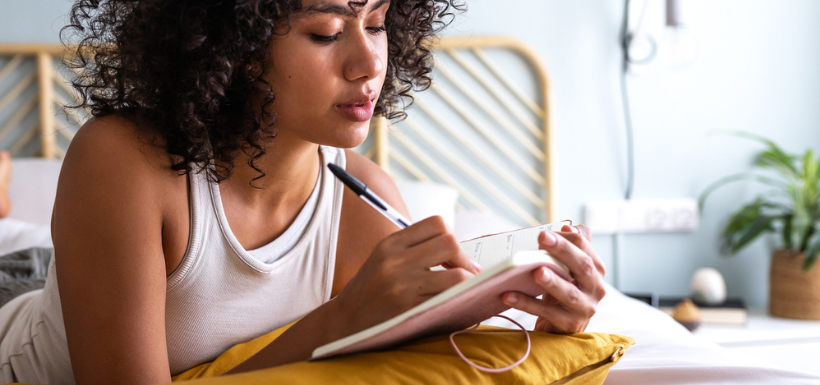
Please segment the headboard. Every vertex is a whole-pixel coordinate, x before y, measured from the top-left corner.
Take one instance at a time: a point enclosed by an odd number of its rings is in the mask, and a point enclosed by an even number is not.
[[[396,179],[412,179],[449,185],[459,193],[459,209],[494,213],[517,225],[525,226],[557,221],[552,132],[550,117],[550,88],[545,68],[531,49],[519,41],[509,38],[508,37],[447,37],[440,40],[433,50],[436,63],[431,89],[415,94],[406,121],[390,122],[383,118],[373,119],[369,138],[356,150],[372,159]],[[88,116],[87,112],[61,108],[76,101],[76,96],[67,79],[76,75],[61,64],[62,46],[54,44],[0,44],[0,149],[7,149],[16,157],[62,158],[73,135]]]
[[[88,117],[87,113],[62,107],[76,102],[76,95],[68,79],[75,74],[61,64],[64,47],[57,44],[0,44],[0,149],[9,150],[14,157],[40,157],[48,159],[62,158],[75,132]]]
[[[433,51],[436,62],[431,89],[416,94],[406,120],[392,123],[383,118],[374,119],[371,137],[358,149],[386,170],[396,179],[415,179],[447,184],[459,191],[459,208],[493,212],[519,225],[536,225],[557,220],[552,132],[550,117],[550,89],[547,75],[543,65],[531,49],[519,41],[510,38],[486,37],[448,37],[441,40]]]

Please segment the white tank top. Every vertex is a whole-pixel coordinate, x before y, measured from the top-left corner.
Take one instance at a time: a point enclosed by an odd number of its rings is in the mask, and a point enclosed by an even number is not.
[[[322,171],[317,182],[318,195],[313,212],[304,213],[313,206],[309,203],[291,227],[273,243],[252,251],[253,255],[242,248],[228,225],[217,185],[211,182],[204,173],[189,174],[191,227],[188,248],[179,266],[167,279],[165,327],[171,374],[175,375],[204,362],[210,361],[235,344],[245,342],[295,321],[330,299],[333,280],[338,232],[344,185],[323,167],[330,161],[345,168],[344,150],[320,146]],[[74,384],[66,341],[55,271],[55,257],[50,261],[48,278],[44,289],[24,294],[7,303],[0,310],[0,378],[6,383],[12,382],[50,384]],[[293,242],[291,237],[294,233],[302,235]],[[309,218],[300,223],[299,217]]]

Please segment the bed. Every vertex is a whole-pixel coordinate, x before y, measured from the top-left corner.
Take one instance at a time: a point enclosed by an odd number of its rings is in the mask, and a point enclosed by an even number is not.
[[[434,88],[418,95],[406,121],[393,125],[379,118],[373,122],[372,134],[359,150],[393,175],[415,221],[430,215],[441,215],[452,225],[459,239],[563,219],[556,217],[555,171],[550,113],[551,96],[547,74],[535,54],[520,42],[500,37],[446,38],[437,45]],[[31,246],[51,246],[48,226],[62,154],[83,115],[56,114],[55,106],[72,96],[63,79],[68,73],[57,65],[57,46],[0,46],[0,148],[10,149],[16,156],[10,190],[13,206],[10,218],[0,221],[0,253]],[[605,384],[818,384],[820,377],[789,370],[729,350],[697,338],[661,311],[609,288],[587,330],[632,336],[637,342],[611,370]],[[535,318],[512,309],[504,313],[532,329]],[[493,319],[486,323],[512,328],[510,323]]]

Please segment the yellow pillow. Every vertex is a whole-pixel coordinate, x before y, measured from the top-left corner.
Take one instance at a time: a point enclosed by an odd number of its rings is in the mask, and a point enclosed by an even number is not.
[[[558,335],[531,331],[532,349],[530,356],[520,365],[509,371],[496,374],[483,373],[469,366],[460,359],[452,347],[447,336],[437,336],[416,340],[387,351],[349,355],[313,362],[300,362],[267,369],[216,378],[257,352],[284,332],[287,326],[248,342],[235,346],[211,362],[200,365],[174,377],[174,382],[188,380],[185,384],[198,385],[297,383],[321,384],[404,383],[445,384],[462,383],[473,384],[516,383],[559,384],[599,384],[603,382],[611,366],[621,358],[628,347],[634,344],[634,339],[619,335],[599,333],[579,333],[571,335]],[[486,326],[481,326],[477,331],[459,335],[454,339],[464,355],[479,365],[497,368],[504,367],[518,360],[525,353],[526,343],[522,331]]]

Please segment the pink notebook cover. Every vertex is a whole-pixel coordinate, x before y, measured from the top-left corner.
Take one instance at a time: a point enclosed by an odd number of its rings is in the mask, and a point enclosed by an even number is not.
[[[531,296],[540,296],[544,290],[532,280],[532,272],[542,266],[547,266],[566,279],[570,279],[569,275],[554,264],[546,261],[540,261],[510,267],[485,281],[464,291],[441,303],[409,318],[389,329],[343,348],[312,357],[311,360],[321,359],[344,354],[383,349],[417,338],[448,333],[469,327],[510,308],[501,301],[501,294],[510,291],[522,292]]]

